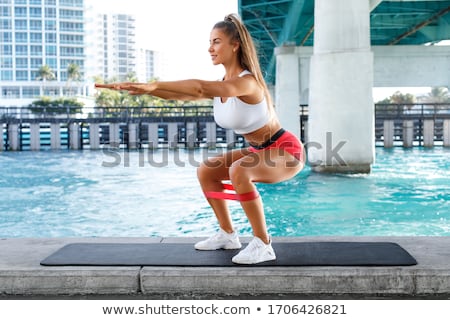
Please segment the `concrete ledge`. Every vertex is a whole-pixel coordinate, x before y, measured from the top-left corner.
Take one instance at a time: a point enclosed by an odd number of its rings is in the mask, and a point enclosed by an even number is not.
[[[65,296],[95,298],[101,297],[118,299],[127,297],[140,298],[156,297],[175,298],[221,297],[236,298],[311,297],[318,298],[341,297],[359,298],[374,297],[431,297],[450,298],[450,237],[305,237],[303,238],[277,238],[273,241],[389,241],[398,243],[411,253],[418,261],[418,265],[406,267],[241,267],[90,267],[44,267],[39,264],[41,260],[68,243],[81,242],[119,242],[126,243],[175,242],[194,243],[198,238],[91,238],[37,239],[0,239],[0,298],[29,297],[52,297]]]

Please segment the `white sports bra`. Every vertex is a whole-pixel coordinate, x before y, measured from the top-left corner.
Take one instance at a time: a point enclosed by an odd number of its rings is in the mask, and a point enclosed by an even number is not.
[[[222,104],[221,97],[214,97],[213,103],[214,117],[215,120],[218,125],[224,128],[233,130],[238,134],[246,134],[254,131],[264,126],[270,119],[266,98],[264,97],[262,101],[257,104],[249,104],[244,102],[237,97],[228,97],[226,101]],[[245,69],[243,72],[239,74],[239,77],[252,73]]]

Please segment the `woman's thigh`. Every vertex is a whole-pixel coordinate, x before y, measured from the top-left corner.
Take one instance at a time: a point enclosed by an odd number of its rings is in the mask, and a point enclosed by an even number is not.
[[[246,149],[235,149],[219,155],[210,157],[203,162],[198,169],[198,174],[200,179],[215,180],[229,180],[229,170],[233,163],[237,161],[250,154],[251,152]]]
[[[235,161],[229,171],[232,175],[231,179],[235,181],[239,179],[243,179],[250,180],[254,182],[271,183],[275,183],[287,180],[293,177],[304,168],[304,163],[298,160],[291,154],[281,149],[274,149],[276,148],[264,150],[256,153],[251,153]]]

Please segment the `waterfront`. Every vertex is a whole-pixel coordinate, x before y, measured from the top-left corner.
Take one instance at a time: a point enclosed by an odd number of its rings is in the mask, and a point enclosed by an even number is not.
[[[188,150],[159,149],[149,152],[106,151],[10,152],[0,154],[1,175],[0,180],[0,236],[4,238],[15,237],[93,237],[116,236],[133,237],[204,236],[213,232],[217,226],[212,212],[204,198],[196,179],[196,166],[206,157],[220,151],[204,149]],[[269,229],[273,236],[422,236],[450,236],[450,178],[449,161],[450,149],[439,147],[430,149],[417,147],[410,149],[396,148],[392,149],[376,148],[377,158],[370,175],[326,175],[313,173],[308,167],[292,180],[274,185],[257,184],[264,201]],[[237,227],[244,236],[251,232],[247,221],[238,203],[230,202],[232,214]]]

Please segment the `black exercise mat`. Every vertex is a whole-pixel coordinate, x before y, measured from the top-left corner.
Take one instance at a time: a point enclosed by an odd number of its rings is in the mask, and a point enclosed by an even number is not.
[[[42,261],[40,265],[49,266],[222,266],[238,266],[230,260],[240,250],[226,250],[204,251],[195,250],[193,244],[153,243],[149,244],[135,243],[74,243],[63,247]],[[272,244],[277,257],[276,261],[270,261],[258,264],[260,266],[405,266],[418,264],[412,256],[396,243],[384,242],[281,242]]]

